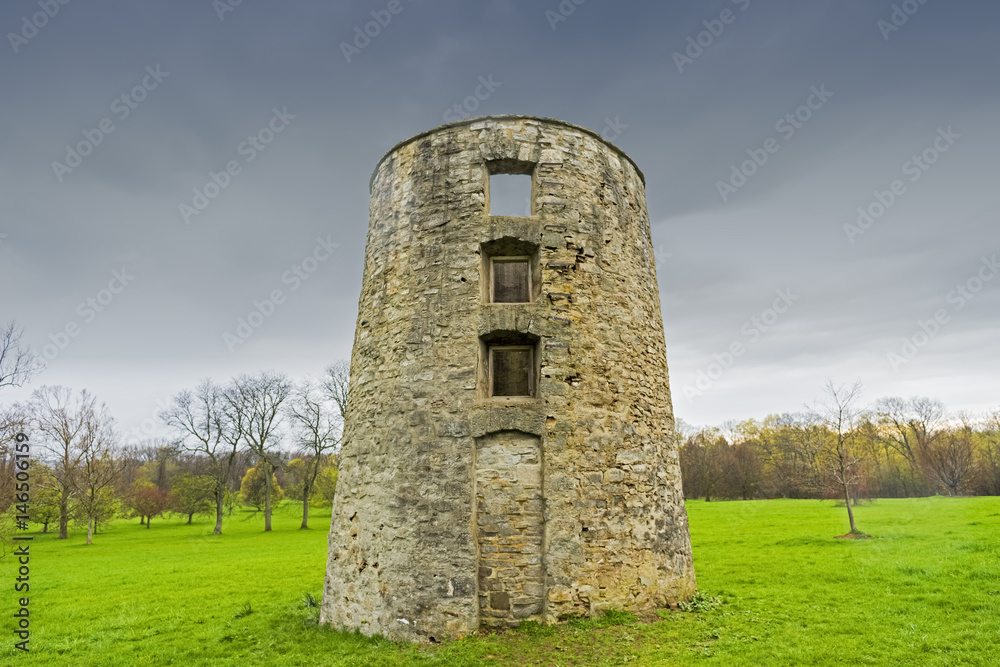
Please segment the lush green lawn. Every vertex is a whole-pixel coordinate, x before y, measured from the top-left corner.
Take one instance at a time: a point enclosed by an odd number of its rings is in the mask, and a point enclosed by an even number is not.
[[[208,518],[187,527],[181,519],[154,520],[151,530],[125,520],[87,547],[79,529],[66,542],[38,535],[31,546],[31,653],[13,650],[14,562],[9,555],[0,560],[2,635],[0,664],[89,666],[148,665],[559,665],[916,665],[1000,665],[1000,498],[884,500],[857,509],[859,527],[874,538],[862,541],[832,539],[846,531],[845,509],[817,501],[689,502],[699,588],[724,603],[701,613],[663,612],[664,620],[648,623],[575,622],[559,628],[532,628],[501,636],[473,637],[439,646],[413,647],[336,632],[315,626],[316,609],[302,604],[306,592],[318,598],[325,565],[327,514],[315,513],[312,531],[299,531],[295,506],[283,506],[271,534],[262,533],[262,519],[229,518],[222,537],[212,536]],[[235,619],[247,601],[253,612]]]

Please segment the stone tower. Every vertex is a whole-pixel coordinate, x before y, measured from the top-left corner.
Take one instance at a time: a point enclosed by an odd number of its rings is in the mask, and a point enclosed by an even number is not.
[[[427,641],[536,620],[545,623],[613,608],[645,611],[694,594],[695,578],[675,440],[664,337],[642,173],[623,152],[591,131],[556,120],[521,116],[493,116],[452,123],[400,142],[385,155],[374,170],[363,283],[350,372],[348,411],[331,527],[321,622],[397,639]],[[505,173],[531,175],[531,216],[490,216],[490,176]]]

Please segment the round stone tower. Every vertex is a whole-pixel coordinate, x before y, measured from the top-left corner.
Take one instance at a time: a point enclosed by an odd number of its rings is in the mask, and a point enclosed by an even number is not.
[[[521,116],[493,116],[452,123],[403,141],[386,154],[373,172],[364,276],[351,365],[348,403],[320,622],[399,639],[426,641],[536,620],[545,623],[613,608],[644,612],[694,594],[695,579],[680,477],[661,314],[642,173],[624,153],[592,131],[555,120]],[[530,216],[491,216],[490,180],[496,174],[530,175]]]

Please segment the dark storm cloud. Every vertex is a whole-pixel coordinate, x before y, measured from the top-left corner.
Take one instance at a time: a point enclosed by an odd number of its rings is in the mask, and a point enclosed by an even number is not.
[[[5,186],[0,211],[0,319],[15,317],[39,350],[73,322],[81,329],[35,382],[92,387],[130,428],[156,411],[156,402],[201,378],[269,367],[304,374],[349,354],[363,259],[370,171],[395,142],[461,115],[519,113],[562,118],[609,135],[644,169],[677,411],[689,421],[704,422],[796,409],[816,394],[826,377],[866,380],[869,395],[919,393],[938,395],[957,408],[981,409],[997,404],[995,334],[1000,327],[1000,279],[985,283],[959,310],[948,295],[977,276],[984,258],[999,252],[995,176],[1000,140],[997,130],[998,9],[980,2],[791,3],[750,0],[681,3],[513,1],[467,3],[412,0],[360,2],[242,3],[224,12],[208,0],[176,3],[67,3],[15,52],[8,37],[0,48],[4,122],[0,137],[0,177]],[[949,318],[913,358],[894,370],[887,358],[942,308]],[[230,351],[224,339],[277,289],[287,297],[246,340]],[[18,33],[39,9],[37,2],[17,1],[0,8],[0,31]],[[115,126],[70,173],[56,174],[70,148],[97,132],[106,118]],[[745,352],[698,396],[684,395],[735,342]],[[135,276],[99,313],[87,306],[122,269]],[[912,165],[948,129],[959,137],[926,168]],[[898,179],[906,188],[858,235],[858,208],[877,211]],[[340,245],[296,284],[296,271],[322,241]],[[779,289],[798,297],[767,325]],[[372,20],[382,22],[375,37],[354,41]],[[269,135],[276,109],[288,126]],[[734,186],[733,169],[754,172]]]

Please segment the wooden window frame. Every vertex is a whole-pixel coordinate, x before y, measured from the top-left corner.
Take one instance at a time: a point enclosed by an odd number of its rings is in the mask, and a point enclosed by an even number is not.
[[[534,398],[536,395],[536,388],[535,349],[535,345],[508,345],[501,344],[497,345],[488,345],[487,349],[488,353],[488,394],[490,398],[506,399],[529,398]],[[527,350],[529,354],[528,367],[528,389],[529,393],[525,395],[507,395],[495,396],[494,391],[494,382],[495,378],[494,369],[494,350]]]
[[[491,256],[489,259],[489,303],[522,304],[532,302],[534,292],[533,277],[532,257],[527,255],[517,255],[513,256]],[[528,301],[506,302],[497,302],[495,299],[495,283],[494,264],[498,262],[506,263],[521,262],[525,263],[527,282]]]

